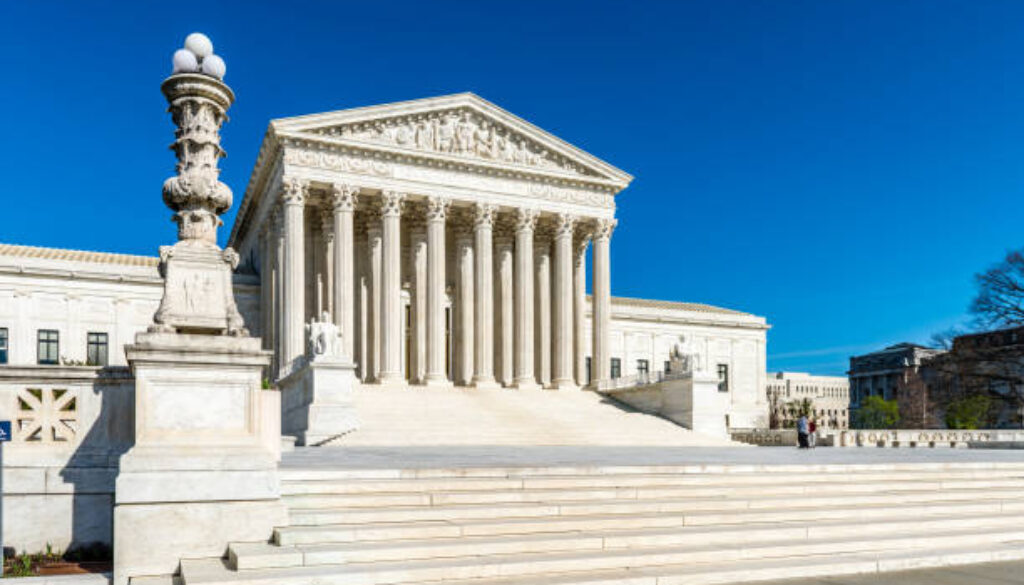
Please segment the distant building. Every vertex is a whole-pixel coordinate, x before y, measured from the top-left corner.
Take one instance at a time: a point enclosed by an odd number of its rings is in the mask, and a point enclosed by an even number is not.
[[[921,383],[920,371],[923,361],[942,353],[944,351],[910,343],[899,343],[879,351],[850,358],[849,381],[851,409],[859,408],[862,400],[870,396],[880,396],[887,400],[899,399],[900,389],[905,389]]]
[[[777,372],[767,374],[766,394],[771,410],[771,419],[779,429],[793,426],[798,415],[796,407],[805,397],[812,402],[812,419],[824,428],[837,429],[846,429],[849,425],[850,386],[847,378],[835,376],[817,376],[800,372]]]

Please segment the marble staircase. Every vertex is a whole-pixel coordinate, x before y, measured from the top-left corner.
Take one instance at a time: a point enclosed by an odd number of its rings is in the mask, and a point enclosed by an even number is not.
[[[282,469],[283,489],[290,513],[290,525],[279,527],[268,541],[231,543],[223,559],[184,559],[176,582],[186,585],[373,585],[443,582],[447,585],[629,584],[634,585],[725,583],[817,575],[861,573],[1024,558],[1024,463],[968,463],[964,462],[825,465],[594,466],[399,469]]]

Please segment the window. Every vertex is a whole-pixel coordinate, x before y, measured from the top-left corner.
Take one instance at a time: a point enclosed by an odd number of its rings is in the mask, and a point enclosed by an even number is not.
[[[55,365],[59,363],[59,332],[55,330],[38,330],[37,360],[38,364],[45,365]]]
[[[724,364],[718,364],[717,368],[718,378],[718,392],[729,392],[729,380],[728,365]]]
[[[664,373],[669,373],[670,369],[670,361],[665,361],[664,364]]]
[[[621,358],[611,358],[611,379],[617,379],[621,377]]]
[[[638,359],[636,364],[637,374],[640,375],[645,375],[649,373],[649,361],[645,359]]]
[[[0,328],[0,364],[4,364],[8,363],[8,328]]]
[[[97,333],[91,332],[87,334],[87,365],[94,366],[106,366],[108,363],[108,337],[107,333]]]

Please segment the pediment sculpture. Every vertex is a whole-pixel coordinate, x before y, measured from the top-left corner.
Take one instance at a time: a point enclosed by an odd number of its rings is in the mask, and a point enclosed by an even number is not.
[[[447,154],[537,168],[568,172],[579,175],[594,176],[593,172],[559,154],[550,151],[529,138],[467,107],[422,113],[336,126],[314,130],[318,134],[400,147],[427,152]]]

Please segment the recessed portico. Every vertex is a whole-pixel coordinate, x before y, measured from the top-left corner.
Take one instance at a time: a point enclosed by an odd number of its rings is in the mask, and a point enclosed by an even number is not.
[[[326,311],[342,332],[343,346],[363,383],[573,388],[588,384],[583,352],[593,348],[593,382],[609,378],[609,240],[615,224],[614,195],[629,184],[631,177],[470,93],[282,120],[271,123],[230,240],[266,277],[262,321],[268,328],[267,347],[275,350],[275,375],[285,376],[304,353],[303,326],[311,318]],[[594,325],[591,339],[583,340],[584,253],[593,238]]]

